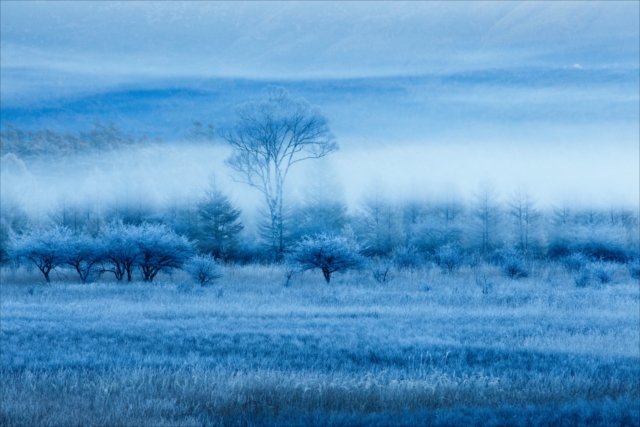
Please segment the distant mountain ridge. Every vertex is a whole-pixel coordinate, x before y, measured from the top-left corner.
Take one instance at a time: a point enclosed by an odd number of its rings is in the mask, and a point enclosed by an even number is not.
[[[395,136],[407,138],[463,123],[521,122],[526,121],[579,123],[610,121],[638,121],[638,70],[629,68],[581,69],[577,65],[551,69],[546,68],[513,70],[492,69],[440,75],[341,79],[288,80],[210,79],[167,79],[119,87],[109,91],[50,99],[37,104],[2,103],[2,130],[10,123],[22,129],[35,130],[48,128],[59,133],[86,131],[97,121],[104,123],[114,122],[126,133],[174,141],[182,139],[194,122],[211,123],[217,128],[230,125],[235,105],[260,97],[263,89],[271,84],[284,86],[295,96],[301,96],[324,109],[331,122],[332,130],[340,137],[359,135],[373,135],[383,138]]]

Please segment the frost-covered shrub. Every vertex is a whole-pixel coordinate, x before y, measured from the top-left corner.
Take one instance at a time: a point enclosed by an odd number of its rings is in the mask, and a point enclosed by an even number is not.
[[[566,232],[553,238],[550,244],[548,252],[549,257],[554,258],[562,258],[566,257],[572,253],[583,253],[587,258],[605,261],[623,263],[629,259],[628,248],[627,230],[623,227],[618,225],[594,224],[592,225],[581,225],[575,226]]]
[[[67,228],[61,227],[57,227],[49,230],[32,230],[24,234],[16,241],[15,254],[16,259],[20,260],[24,259],[33,262],[42,273],[47,283],[50,282],[50,272],[55,268],[65,263],[68,255],[66,251],[70,241],[73,237],[71,233]]]
[[[498,255],[500,267],[506,276],[512,279],[528,277],[529,275],[529,270],[523,255],[520,251],[514,248],[503,249]]]
[[[436,262],[442,269],[450,274],[452,273],[462,265],[464,261],[464,255],[458,246],[451,244],[446,245],[442,246],[436,250],[435,257]]]
[[[189,259],[193,252],[193,246],[191,242],[184,237],[179,235],[164,225],[147,224],[147,223],[133,229],[138,244],[140,253],[137,262],[143,273],[143,280],[151,282],[160,271],[169,272],[173,269],[181,268],[185,261]]]
[[[562,264],[569,272],[574,273],[579,272],[587,265],[588,259],[583,253],[574,252],[563,258],[562,259]]]
[[[389,282],[392,278],[392,273],[394,265],[392,259],[375,257],[370,260],[369,264],[374,280],[381,284],[385,284]]]
[[[314,269],[320,269],[327,283],[330,282],[331,274],[338,272],[342,272],[352,268],[356,268],[362,264],[363,260],[359,253],[359,248],[356,242],[344,236],[336,236],[324,234],[320,234],[312,237],[307,236],[296,246],[287,259],[298,264],[299,268],[303,271]]]
[[[182,269],[188,273],[194,281],[198,283],[202,286],[205,286],[213,283],[217,280],[222,277],[222,274],[218,263],[215,258],[208,254],[206,255],[197,255],[191,258],[183,265]]]
[[[592,278],[602,284],[606,284],[612,282],[618,270],[618,266],[613,263],[604,262],[600,261],[601,262],[595,262],[588,265],[588,269],[590,274]]]
[[[423,261],[422,257],[420,253],[416,247],[411,245],[405,246],[399,246],[394,249],[392,255],[392,260],[395,266],[401,269],[415,269],[420,267],[423,265]]]

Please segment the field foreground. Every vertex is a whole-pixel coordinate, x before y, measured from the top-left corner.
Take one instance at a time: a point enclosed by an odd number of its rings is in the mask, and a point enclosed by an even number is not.
[[[178,275],[152,284],[103,282],[87,285],[65,282],[43,285],[14,279],[5,272],[2,283],[1,316],[2,403],[0,424],[5,426],[142,425],[162,426],[263,425],[640,425],[639,283],[622,274],[614,283],[577,289],[571,277],[556,267],[539,267],[530,278],[510,281],[488,267],[447,275],[435,269],[400,273],[384,286],[373,281],[366,271],[337,276],[328,286],[319,275],[305,273],[285,288],[282,270],[277,267],[226,267],[223,280],[206,289],[186,285]]]

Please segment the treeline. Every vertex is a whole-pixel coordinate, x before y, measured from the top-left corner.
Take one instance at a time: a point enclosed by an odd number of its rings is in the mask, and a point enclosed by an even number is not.
[[[162,138],[154,138],[153,142],[146,134],[136,137],[125,132],[118,126],[114,122],[110,121],[105,124],[97,121],[89,131],[81,131],[75,134],[69,132],[62,134],[47,128],[39,130],[24,130],[10,123],[6,123],[5,129],[0,132],[0,139],[1,155],[12,153],[20,158],[26,159],[40,157],[60,157],[75,154],[87,154],[104,152],[129,147],[140,146],[155,142],[161,142]]]
[[[164,138],[156,136],[152,138],[145,134],[137,137],[122,130],[117,124],[112,121],[105,123],[96,120],[88,131],[80,131],[76,134],[68,132],[60,133],[48,128],[37,130],[28,130],[22,129],[10,123],[5,123],[5,128],[0,133],[0,155],[11,153],[22,159],[63,157],[74,154],[93,154],[111,151],[129,147],[137,147],[164,142]],[[195,121],[181,139],[193,142],[214,140],[216,132],[212,124]]]
[[[497,192],[489,185],[481,185],[473,198],[466,201],[452,197],[429,201],[417,199],[395,202],[381,192],[374,192],[363,198],[354,213],[349,214],[346,203],[340,195],[329,191],[323,185],[311,186],[296,204],[284,209],[285,215],[280,223],[282,242],[273,245],[268,212],[261,212],[255,232],[248,232],[241,220],[241,212],[217,184],[213,182],[197,200],[173,201],[155,209],[143,203],[109,207],[100,211],[76,203],[61,203],[50,211],[43,222],[36,223],[17,205],[3,203],[1,222],[1,253],[3,262],[11,261],[15,243],[21,236],[55,228],[63,228],[73,235],[97,238],[114,222],[133,226],[160,225],[193,243],[193,250],[230,263],[277,262],[307,236],[325,235],[344,236],[358,243],[362,255],[371,258],[405,258],[410,254],[415,263],[430,261],[438,262],[444,248],[469,256],[487,259],[507,249],[518,251],[525,259],[560,259],[579,253],[592,260],[623,263],[639,257],[638,211],[621,208],[598,209],[592,208],[577,208],[566,205],[545,209],[539,208],[530,194],[525,191],[514,193],[504,201],[499,201]]]

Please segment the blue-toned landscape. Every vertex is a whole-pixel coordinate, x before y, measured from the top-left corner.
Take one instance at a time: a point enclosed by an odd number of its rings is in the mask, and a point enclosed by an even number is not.
[[[0,363],[0,424],[8,426],[504,426],[640,426],[640,4],[626,2],[1,2],[0,42]]]

